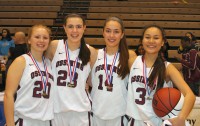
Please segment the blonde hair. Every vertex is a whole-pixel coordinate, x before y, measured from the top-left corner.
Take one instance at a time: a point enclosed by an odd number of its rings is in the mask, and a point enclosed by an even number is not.
[[[29,40],[31,37],[34,30],[38,28],[42,28],[46,30],[49,34],[50,39],[51,41],[51,35],[52,33],[50,28],[42,24],[35,24],[37,25],[33,25],[30,29],[29,28],[27,40]],[[27,43],[28,51],[30,51],[30,44]]]

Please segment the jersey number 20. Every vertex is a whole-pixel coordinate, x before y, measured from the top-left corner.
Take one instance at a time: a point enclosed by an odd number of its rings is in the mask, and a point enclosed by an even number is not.
[[[47,99],[49,98],[50,94],[51,84],[48,82],[46,85],[46,91],[44,96],[43,93],[43,85],[42,81],[36,81],[34,84],[35,88],[33,90],[33,97],[41,98],[42,96]]]

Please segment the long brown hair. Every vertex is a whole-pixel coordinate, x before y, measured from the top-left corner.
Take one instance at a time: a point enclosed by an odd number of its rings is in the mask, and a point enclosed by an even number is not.
[[[119,56],[118,72],[119,76],[123,79],[125,78],[127,74],[129,74],[128,60],[129,58],[128,46],[127,45],[125,33],[123,37],[120,41],[119,46],[120,58]],[[104,24],[103,31],[105,27],[107,22],[111,21],[115,21],[119,23],[121,27],[122,33],[126,32],[125,31],[125,27],[124,29],[123,21],[120,18],[116,17],[109,17],[105,20]]]
[[[149,77],[149,86],[152,87],[156,79],[158,79],[157,82],[157,87],[156,91],[157,90],[163,87],[165,79],[166,79],[166,73],[165,60],[162,58],[161,53],[161,48],[158,54],[158,56],[152,67],[153,69],[150,76]],[[145,27],[141,37],[140,39],[141,41],[143,40],[145,31],[150,28],[154,27],[160,30],[160,33],[161,31],[163,41],[167,41],[166,40],[165,32],[163,28],[157,25],[150,25]]]
[[[82,62],[83,66],[87,64],[89,62],[90,58],[90,51],[86,44],[84,38],[84,34],[81,39],[81,43],[79,55],[78,56],[79,58]],[[64,25],[66,25],[68,17],[69,18],[79,18],[82,20],[84,27],[86,24],[86,22],[84,18],[82,18],[84,17],[80,15],[75,13],[70,13],[72,14],[67,15],[64,20]]]

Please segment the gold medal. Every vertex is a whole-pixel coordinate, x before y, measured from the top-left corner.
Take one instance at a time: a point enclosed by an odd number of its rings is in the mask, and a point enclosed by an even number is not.
[[[148,97],[147,96],[147,100],[152,100],[152,98]]]
[[[73,83],[72,82],[68,82],[67,85],[69,87],[75,88],[73,87],[75,87]]]
[[[76,57],[75,61],[72,62],[74,63],[70,62],[73,60],[70,60],[70,58],[68,44],[67,39],[65,42],[65,46],[66,58],[67,64],[68,68],[67,66],[68,70],[68,75],[66,76],[69,76],[69,81],[71,81],[67,83],[68,88],[69,87],[74,88],[76,87],[76,83],[73,82],[76,81],[77,78],[76,77],[77,71],[76,73],[76,68],[78,68],[77,65],[79,63],[78,60],[79,62],[79,57]]]
[[[44,66],[45,73],[43,74],[37,62],[34,58],[32,54],[31,53],[30,51],[29,53],[27,54],[31,57],[32,61],[34,64],[37,70],[38,70],[39,76],[41,76],[41,79],[43,91],[42,96],[48,96],[48,93],[47,95],[48,89],[47,87],[47,91],[46,90],[46,89],[48,82],[49,77],[48,68],[46,65],[45,58],[46,57],[42,56],[42,62]],[[46,76],[46,80],[45,78]]]
[[[47,96],[47,95],[43,90],[43,94],[41,95],[46,96]]]

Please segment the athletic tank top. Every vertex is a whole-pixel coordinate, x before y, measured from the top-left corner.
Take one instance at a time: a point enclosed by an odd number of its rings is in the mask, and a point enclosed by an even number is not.
[[[70,64],[68,67],[68,61],[66,57],[66,54],[64,40],[59,40],[56,51],[54,55],[54,57],[52,61],[52,68],[55,80],[55,85],[54,106],[54,112],[56,113],[72,111],[82,112],[91,110],[91,104],[90,99],[88,94],[85,90],[86,81],[91,70],[89,61],[87,65],[83,66],[81,60],[77,59],[80,49],[79,49],[72,51],[69,49]],[[70,75],[69,77],[70,67],[74,74],[74,83],[69,83],[70,81]]]
[[[111,87],[113,88],[108,88],[110,87],[106,85],[106,76],[104,66],[104,50],[102,49],[101,48],[98,52],[98,56],[96,61],[92,70],[92,90],[91,95],[93,103],[92,106],[92,110],[95,115],[102,119],[113,119],[117,117],[125,115],[126,103],[127,91],[126,87],[128,82],[128,76],[123,79],[121,79],[117,73],[118,68],[117,68],[119,61],[119,54],[116,60],[116,62],[113,69],[112,79],[111,80],[112,85]],[[106,55],[107,59],[107,66],[109,72],[111,66],[113,62],[114,55]]]
[[[151,93],[146,90],[144,80],[143,69],[143,65],[142,56],[138,56],[134,62],[131,68],[129,78],[128,88],[127,105],[126,114],[137,120],[148,120],[152,118],[152,117],[156,117],[152,107],[152,99],[154,94],[156,90],[156,86],[152,91]],[[170,80],[168,83],[164,82],[164,87],[173,87],[173,86]],[[147,73],[150,73],[150,68],[147,68]],[[169,63],[168,61],[166,64],[166,68],[169,64]],[[150,101],[149,99],[150,97]]]
[[[51,62],[46,57],[45,60],[48,71],[48,77],[49,75],[48,83],[46,87],[46,95],[43,95],[43,87],[40,74],[38,71],[31,58],[28,54],[21,55],[25,58],[26,64],[22,77],[19,83],[19,87],[16,93],[16,99],[14,104],[15,116],[19,117],[20,118],[28,118],[42,120],[42,121],[49,120],[53,119],[54,115],[53,114],[53,97],[52,99],[53,93],[53,87],[54,85],[52,72],[51,67]],[[46,74],[44,68],[43,62],[37,62],[39,67],[41,70],[43,75],[45,75],[44,79],[46,79]]]

